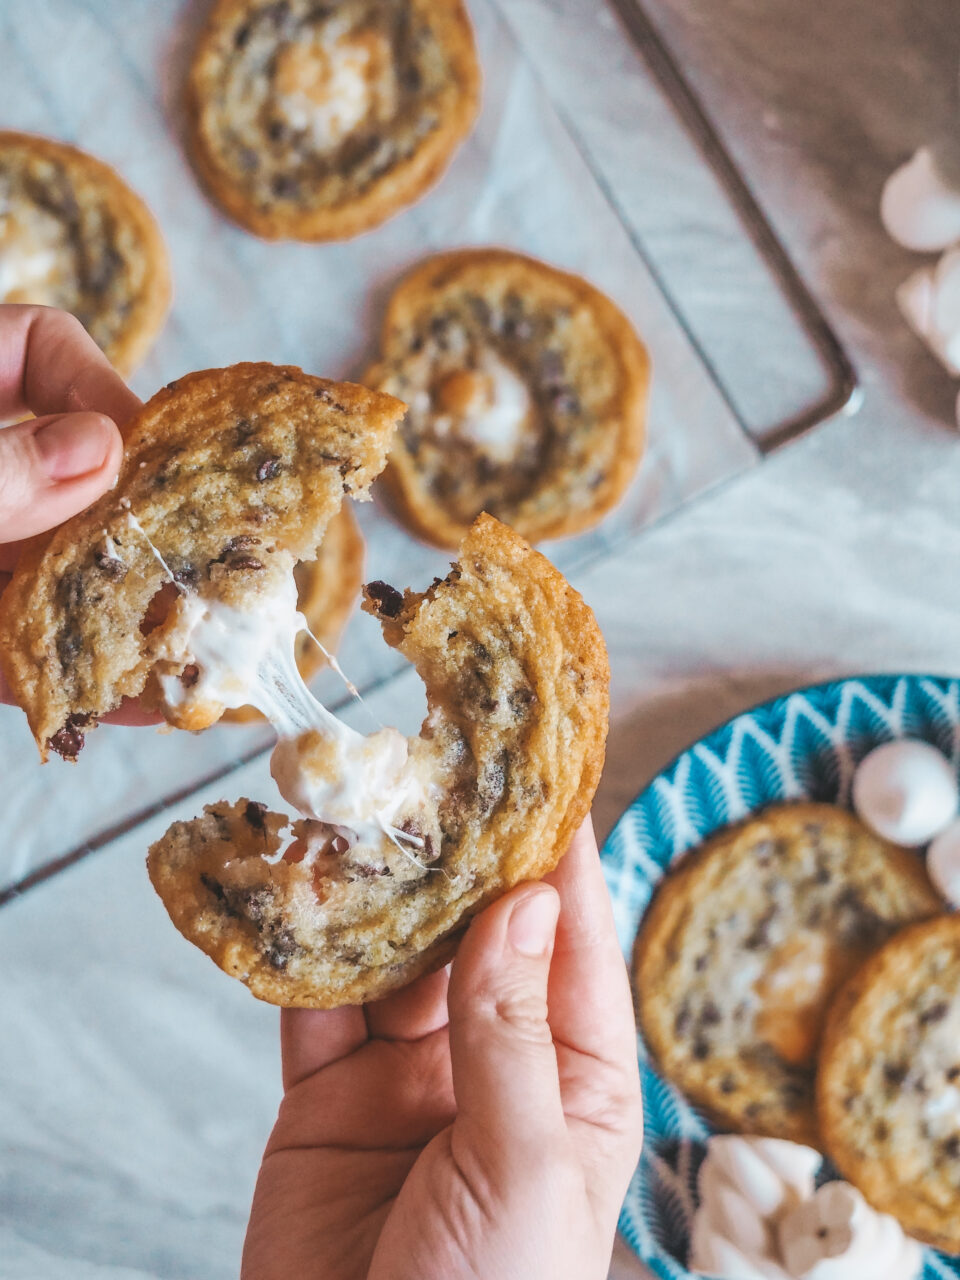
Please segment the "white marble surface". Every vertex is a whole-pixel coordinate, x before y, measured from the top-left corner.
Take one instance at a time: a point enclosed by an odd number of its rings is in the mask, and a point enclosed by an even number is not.
[[[867,397],[858,418],[832,423],[731,486],[678,515],[584,577],[581,583],[606,632],[613,669],[613,728],[596,814],[603,832],[656,769],[701,732],[762,698],[826,676],[873,670],[960,671],[960,441],[951,425],[951,384],[898,320],[892,291],[915,261],[886,241],[874,213],[882,180],[897,161],[952,117],[960,37],[951,0],[930,0],[919,13],[910,0],[841,0],[820,8],[786,0],[730,0],[721,23],[710,0],[660,0],[655,7],[774,219],[860,362]],[[105,1280],[232,1276],[258,1153],[278,1095],[274,1016],[173,935],[142,874],[143,844],[168,821],[165,817],[0,914],[0,1135],[9,1152],[0,1164],[0,1273],[8,1280]],[[562,0],[563,22],[592,21],[593,0]],[[746,322],[739,342],[747,370],[763,337]],[[642,1274],[622,1244],[613,1263],[617,1280]],[[390,694],[409,717],[415,693],[402,681]],[[526,17],[550,9],[547,0],[517,0]],[[611,137],[622,137],[630,122],[611,117]],[[608,68],[612,96],[619,91],[614,68]]]

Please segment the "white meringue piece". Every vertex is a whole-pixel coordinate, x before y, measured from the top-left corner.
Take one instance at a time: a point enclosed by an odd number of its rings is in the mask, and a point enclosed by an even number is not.
[[[885,183],[881,200],[881,219],[891,237],[906,248],[919,251],[933,251],[945,249],[960,239],[960,192],[946,182],[937,168],[932,148],[922,146],[912,158],[895,171]]]
[[[960,907],[960,820],[956,820],[944,829],[932,842],[927,852],[926,866],[929,877],[934,886],[944,899],[953,907]]]
[[[724,1179],[736,1188],[762,1217],[771,1217],[794,1199],[812,1193],[814,1177],[810,1171],[809,1148],[783,1141],[721,1134],[709,1140],[707,1158],[701,1167],[698,1184],[702,1198],[709,1194],[709,1181]],[[766,1144],[776,1144],[777,1168],[768,1157],[770,1147]],[[784,1178],[782,1171],[784,1165],[793,1170],[789,1179]],[[816,1159],[815,1169],[820,1163],[819,1154],[812,1152]]]
[[[811,1198],[785,1214],[776,1228],[780,1257],[789,1275],[800,1280],[913,1280],[922,1264],[922,1250],[918,1243],[908,1239],[893,1217],[875,1212],[855,1188],[844,1181],[826,1183]]]
[[[960,250],[953,250],[945,254],[938,267],[921,267],[904,281],[896,291],[896,299],[902,314],[910,326],[951,374],[960,375]]]
[[[958,814],[958,786],[955,770],[948,760],[932,745],[918,740],[904,739],[883,744],[869,753],[859,764],[854,774],[852,790],[853,805],[860,819],[878,835],[904,847],[916,847],[927,843],[945,829]]]
[[[694,1220],[691,1236],[691,1250],[687,1265],[689,1270],[713,1280],[791,1280],[787,1272],[771,1259],[747,1255],[730,1242],[725,1236],[711,1228],[704,1218],[697,1216]]]
[[[767,1221],[741,1193],[737,1188],[721,1178],[708,1177],[704,1181],[706,1194],[701,1193],[702,1215],[707,1225],[741,1251],[751,1257],[770,1255],[773,1250],[773,1240]]]

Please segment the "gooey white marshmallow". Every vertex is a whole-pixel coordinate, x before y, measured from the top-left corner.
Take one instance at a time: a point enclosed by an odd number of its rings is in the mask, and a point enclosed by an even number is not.
[[[904,247],[918,251],[933,251],[945,249],[960,239],[960,192],[946,182],[937,167],[933,150],[927,146],[919,148],[913,157],[894,172],[884,186],[881,201],[881,218],[888,233]]]
[[[854,808],[863,822],[878,835],[904,847],[917,847],[925,844],[942,831],[957,816],[958,788],[956,773],[950,763],[936,748],[925,742],[909,738],[883,744],[869,753],[858,765],[853,777],[852,796]]]
[[[316,700],[304,683],[295,664],[296,636],[308,626],[297,606],[296,585],[290,577],[271,594],[259,597],[254,609],[242,610],[215,599],[183,594],[174,607],[180,612],[175,624],[177,652],[167,655],[196,665],[200,671],[195,684],[186,688],[178,676],[161,677],[164,696],[171,707],[192,702],[217,703],[230,709],[252,704],[270,720],[280,737],[271,758],[271,772],[284,799],[304,816],[351,832],[363,843],[377,844],[403,810],[407,812],[426,800],[426,790],[409,759],[407,738],[391,727],[365,737],[348,726]],[[310,753],[300,735],[315,729],[325,740],[323,768],[311,767]]]
[[[495,461],[508,461],[513,456],[532,409],[532,399],[527,385],[519,375],[492,352],[487,352],[478,370],[485,383],[485,394],[457,422],[457,432],[480,447]]]

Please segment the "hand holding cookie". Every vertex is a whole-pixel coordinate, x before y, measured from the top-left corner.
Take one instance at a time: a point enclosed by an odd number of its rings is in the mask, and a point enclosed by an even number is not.
[[[37,416],[0,430],[0,594],[7,585],[24,540],[47,532],[88,506],[110,488],[120,468],[123,447],[119,427],[138,409],[140,404],[78,321],[63,311],[26,305],[0,306],[0,421],[30,413]],[[146,717],[135,712],[119,714],[122,720],[142,722]],[[9,701],[7,688],[0,674],[0,700]]]
[[[594,1280],[606,1276],[617,1213],[639,1151],[642,1113],[629,990],[590,822],[579,830],[567,854],[544,885],[521,885],[475,918],[457,954],[447,990],[446,971],[429,974],[398,993],[364,1007],[285,1010],[282,1016],[285,1097],[261,1169],[244,1253],[243,1276],[263,1280],[292,1276],[344,1280],[446,1280],[532,1276]]]

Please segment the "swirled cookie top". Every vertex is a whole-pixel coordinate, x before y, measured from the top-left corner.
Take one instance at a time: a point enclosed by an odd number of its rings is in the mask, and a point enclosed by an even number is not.
[[[647,370],[646,353],[626,319],[606,297],[581,280],[521,255],[485,250],[439,255],[404,280],[391,303],[383,340],[384,360],[372,373],[372,382],[403,397],[411,407],[392,451],[390,477],[419,531],[448,546],[482,510],[494,515],[532,539],[576,531],[595,522],[618,499],[636,467],[643,441]]]
[[[63,308],[78,317],[101,348],[122,370],[131,368],[163,318],[169,292],[165,251],[150,215],[140,201],[109,168],[73,148],[28,135],[0,132],[0,302],[41,304]]]
[[[314,0],[221,0],[198,47],[192,77],[196,147],[201,168],[230,213],[261,234],[325,238],[376,224],[431,182],[474,117],[479,78],[469,25],[459,0],[346,0],[318,3]]]

